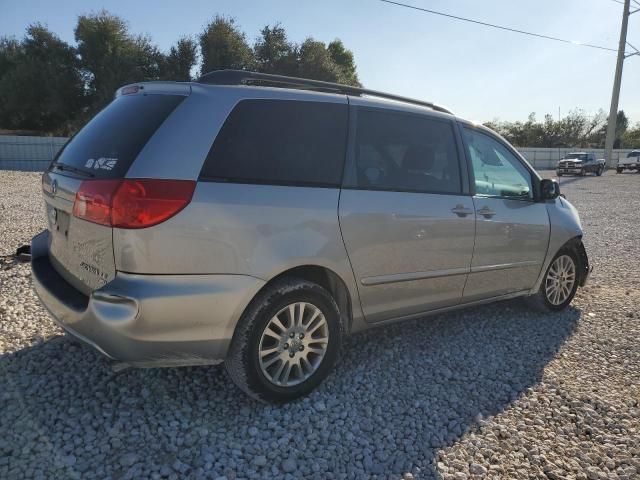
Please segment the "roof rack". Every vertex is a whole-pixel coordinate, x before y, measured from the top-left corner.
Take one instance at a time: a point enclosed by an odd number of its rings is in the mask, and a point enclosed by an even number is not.
[[[297,88],[360,96],[365,95],[387,99],[428,107],[436,111],[452,114],[450,110],[436,104],[429,102],[358,87],[323,81],[286,76],[239,70],[216,70],[203,75],[198,79],[198,83],[218,85],[236,85],[261,83],[282,88]]]

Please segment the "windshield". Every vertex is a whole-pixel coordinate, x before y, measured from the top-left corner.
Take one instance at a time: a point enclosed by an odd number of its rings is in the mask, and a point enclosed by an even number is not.
[[[583,153],[569,153],[563,158],[568,159],[576,159],[585,160],[587,157],[587,155]]]
[[[630,152],[627,156],[627,158],[640,157],[640,150],[638,151],[634,151]]]

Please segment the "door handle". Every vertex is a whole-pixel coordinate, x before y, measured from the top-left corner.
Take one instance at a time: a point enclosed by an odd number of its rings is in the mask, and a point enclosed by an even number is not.
[[[451,210],[451,211],[460,217],[464,217],[468,215],[473,214],[473,210],[466,208],[463,204],[459,204]]]
[[[486,218],[490,218],[496,214],[496,212],[492,210],[487,206],[484,206],[484,207],[477,211],[477,213],[485,217]]]

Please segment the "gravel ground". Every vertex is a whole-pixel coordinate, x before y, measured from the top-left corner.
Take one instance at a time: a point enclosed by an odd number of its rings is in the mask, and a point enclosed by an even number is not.
[[[640,479],[640,308],[640,233],[640,175],[607,173],[604,177],[562,178],[564,194],[579,207],[586,232],[585,242],[595,270],[589,287],[580,291],[573,308],[557,316],[530,312],[519,301],[505,302],[366,332],[348,339],[338,371],[307,399],[279,407],[257,404],[237,391],[220,366],[209,367],[113,371],[105,359],[61,334],[31,292],[29,267],[6,257],[44,226],[38,174],[0,172],[0,303],[0,478],[311,478],[473,478]]]

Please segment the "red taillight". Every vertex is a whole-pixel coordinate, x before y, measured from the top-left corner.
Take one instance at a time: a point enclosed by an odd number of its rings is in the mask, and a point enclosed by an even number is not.
[[[92,222],[112,227],[133,229],[149,227],[160,223],[173,216],[190,203],[195,187],[195,181],[176,180],[125,179],[123,180],[89,180],[83,181],[76,195],[73,211],[74,216]]]
[[[111,207],[112,199],[122,181],[120,180],[88,180],[82,182],[79,189],[76,194],[73,209],[73,215],[79,218],[95,223],[111,226]]]

